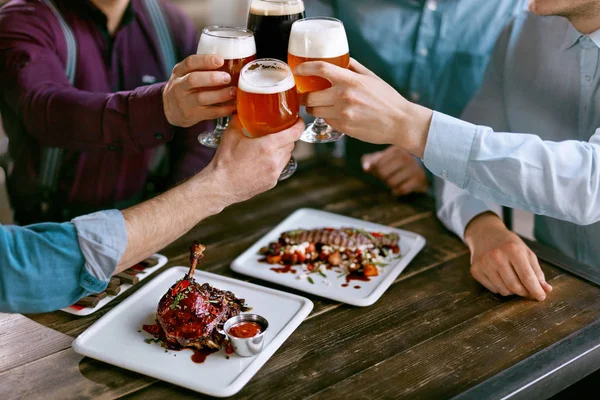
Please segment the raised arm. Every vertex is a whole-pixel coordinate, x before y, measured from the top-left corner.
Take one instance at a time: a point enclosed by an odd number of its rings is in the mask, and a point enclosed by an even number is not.
[[[27,313],[51,311],[71,305],[83,296],[104,291],[111,275],[119,273],[164,247],[185,233],[206,217],[216,214],[231,204],[245,200],[273,187],[291,155],[295,141],[299,139],[304,125],[300,120],[295,126],[283,132],[257,139],[249,139],[242,134],[239,123],[234,119],[232,126],[225,134],[215,157],[205,170],[181,185],[149,201],[123,211],[112,210],[76,218],[70,223],[33,225],[26,227],[0,227],[0,312],[16,312]]]
[[[0,9],[0,71],[1,103],[6,119],[15,119],[24,124],[26,130],[45,146],[60,147],[83,151],[102,150],[115,143],[124,151],[134,151],[156,147],[172,138],[175,132],[174,126],[190,127],[201,121],[229,115],[235,107],[220,107],[211,105],[230,100],[232,96],[229,88],[211,92],[199,92],[200,88],[220,85],[229,81],[229,74],[211,71],[222,65],[222,59],[212,56],[196,56],[181,63],[168,82],[117,93],[104,93],[83,91],[71,86],[64,72],[64,36],[54,15],[43,3],[12,3]]]

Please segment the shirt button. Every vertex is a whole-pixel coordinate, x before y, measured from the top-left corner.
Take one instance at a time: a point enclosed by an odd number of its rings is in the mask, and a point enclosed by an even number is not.
[[[426,48],[420,48],[418,51],[421,56],[426,57],[428,54],[428,49]]]
[[[443,179],[447,179],[448,178],[448,174],[447,170],[443,170],[441,174],[441,176]]]
[[[437,1],[433,0],[431,0],[427,2],[427,8],[431,11],[436,11],[437,9]]]
[[[416,102],[418,102],[419,101],[421,97],[420,93],[416,92],[411,92],[410,95],[411,99]]]
[[[155,133],[155,137],[157,140],[161,140],[165,137],[163,135],[159,133]]]
[[[590,76],[589,74],[585,76],[585,80],[588,82],[590,82],[592,79],[591,74]]]

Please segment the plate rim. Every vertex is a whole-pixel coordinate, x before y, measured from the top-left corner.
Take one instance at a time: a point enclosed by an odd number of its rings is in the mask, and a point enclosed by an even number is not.
[[[284,326],[278,334],[274,336],[267,346],[231,383],[222,388],[204,389],[200,390],[196,387],[164,379],[142,370],[116,365],[102,357],[102,355],[86,347],[83,342],[111,319],[113,314],[118,314],[120,310],[128,307],[128,305],[152,290],[154,281],[157,286],[160,277],[167,274],[172,274],[175,270],[183,269],[187,272],[188,267],[174,266],[167,269],[151,280],[133,294],[92,324],[72,342],[71,347],[76,353],[101,361],[114,366],[132,371],[204,394],[216,397],[228,397],[234,395],[244,388],[254,376],[306,319],[314,307],[313,302],[308,298],[257,284],[197,269],[197,273],[243,286],[250,289],[257,288],[261,291],[296,300],[300,303],[300,308],[291,318],[288,324]]]
[[[308,207],[304,207],[296,210],[285,218],[277,225],[253,243],[241,254],[232,261],[230,267],[234,272],[257,279],[271,283],[277,284],[295,290],[301,291],[305,293],[355,306],[363,307],[367,307],[372,305],[379,300],[400,274],[421,251],[424,247],[426,243],[426,239],[421,235],[417,233],[369,221],[362,220],[348,216]],[[278,275],[274,274],[272,278],[260,276],[248,272],[249,270],[245,269],[242,261],[248,257],[253,255],[252,249],[256,247],[264,238],[281,229],[288,221],[297,217],[297,214],[308,213],[312,213],[332,215],[338,217],[359,221],[364,223],[400,232],[412,237],[415,241],[409,252],[402,257],[408,259],[405,265],[400,268],[401,262],[380,282],[371,294],[363,298],[341,298],[335,295],[326,296],[304,288],[289,285],[276,279]]]
[[[71,305],[59,310],[78,317],[83,317],[88,316],[96,312],[125,293],[129,290],[136,285],[131,285],[114,296],[113,296],[101,305],[100,304],[94,308],[86,307],[81,310],[70,310]],[[138,285],[168,263],[168,258],[160,253],[155,253],[145,259],[151,258],[155,258],[158,260],[158,264],[147,269],[152,272],[147,272],[144,276],[140,278]]]

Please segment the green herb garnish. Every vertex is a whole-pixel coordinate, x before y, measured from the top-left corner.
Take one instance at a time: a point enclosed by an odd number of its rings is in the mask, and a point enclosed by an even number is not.
[[[307,278],[310,283],[313,284],[314,284],[314,282],[312,278],[310,277]]]
[[[170,309],[173,310],[176,308],[182,308],[179,306],[179,302],[187,297],[184,292],[179,292],[175,297],[172,304],[170,305]]]

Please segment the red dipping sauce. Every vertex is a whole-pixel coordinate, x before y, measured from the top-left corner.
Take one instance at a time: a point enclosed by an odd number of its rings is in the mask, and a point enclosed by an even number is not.
[[[246,322],[241,322],[236,324],[229,329],[228,332],[229,335],[239,338],[251,338],[260,334],[263,330],[262,326],[258,323],[249,321],[244,321]]]

